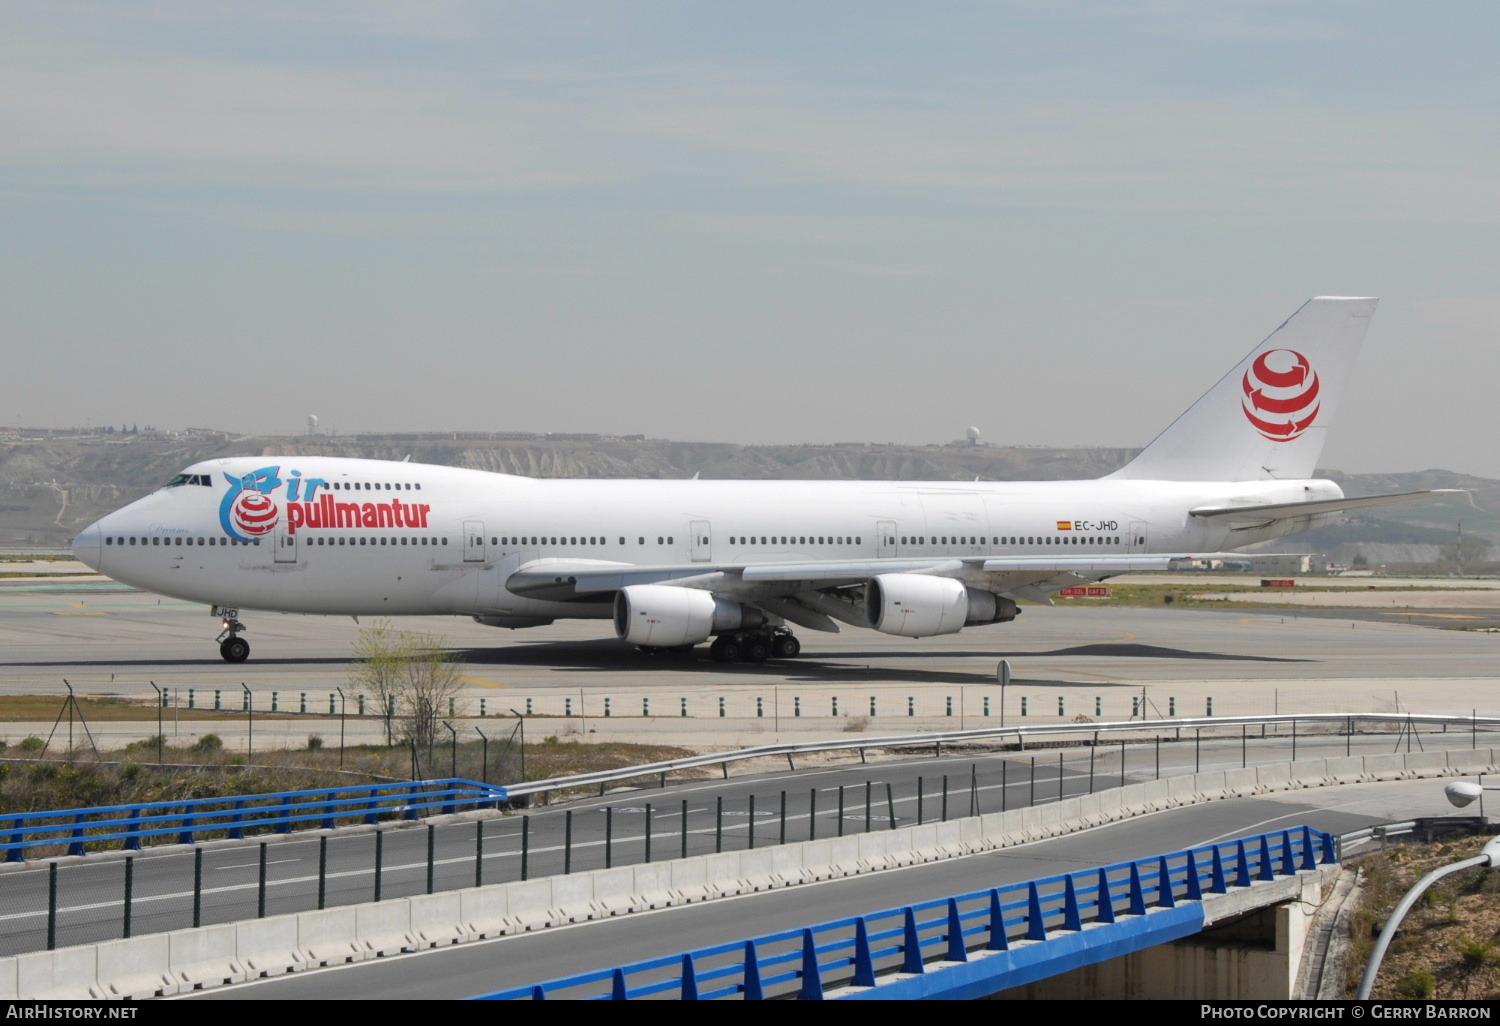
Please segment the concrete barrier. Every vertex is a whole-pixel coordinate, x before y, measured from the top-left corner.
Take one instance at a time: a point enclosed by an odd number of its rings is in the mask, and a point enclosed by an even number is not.
[[[431,948],[459,943],[471,939],[472,935],[462,914],[460,892],[448,891],[409,898],[409,927],[406,935],[409,946],[415,949]]]
[[[297,914],[297,941],[300,952],[308,967],[313,968],[358,961],[372,956],[357,940],[357,915],[353,907],[341,907]]]
[[[103,942],[97,945],[96,986],[92,988],[100,998],[119,1000],[142,1000],[159,995],[166,996],[177,992],[178,986],[170,969],[169,941],[166,934],[155,934],[134,938]]]
[[[242,981],[249,976],[249,970],[237,957],[236,932],[234,924],[219,924],[212,926],[174,931],[164,934],[168,941],[168,967],[178,992],[209,988]],[[352,910],[339,910],[347,912],[352,923]]]
[[[1223,797],[1360,780],[1453,776],[1500,772],[1496,751],[1484,750],[1311,760],[1274,767],[1209,772],[1189,777],[1142,783],[1039,807],[782,846],[476,888],[202,928],[0,958],[0,999],[146,997],[428,946],[517,933],[640,909],[685,903],[1009,847],[1150,811]]]
[[[410,899],[379,902],[354,906],[356,913],[356,936],[370,957],[397,954],[409,949],[408,935],[410,927]]]
[[[298,941],[297,914],[291,914],[234,923],[236,950],[250,977],[269,977],[306,968],[306,959],[302,956]]]
[[[99,984],[97,945],[84,945],[48,951],[29,953],[13,956],[17,971],[17,992],[15,997],[21,1000],[49,999],[78,1000],[100,999],[104,996]]]

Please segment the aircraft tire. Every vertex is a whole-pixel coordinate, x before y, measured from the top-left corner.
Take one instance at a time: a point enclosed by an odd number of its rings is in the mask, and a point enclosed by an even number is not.
[[[731,636],[722,636],[716,644],[720,650],[714,658],[724,662],[732,662],[741,661],[744,657],[745,645],[738,639]]]
[[[757,637],[746,640],[742,648],[741,659],[746,662],[753,663],[763,663],[770,657],[771,651],[770,645],[766,640]]]
[[[772,657],[779,660],[796,658],[800,654],[801,648],[799,640],[791,634],[776,635],[772,642]]]
[[[234,663],[240,663],[247,660],[250,652],[250,645],[243,639],[236,636],[227,639],[220,644],[221,657],[227,662]]]

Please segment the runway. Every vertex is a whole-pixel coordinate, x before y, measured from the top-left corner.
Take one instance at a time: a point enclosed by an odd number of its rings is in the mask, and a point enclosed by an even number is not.
[[[1279,712],[1496,712],[1500,633],[1445,629],[1341,615],[1158,608],[1031,606],[1015,623],[916,640],[847,629],[837,636],[800,631],[805,654],[794,662],[714,664],[703,646],[690,655],[646,655],[614,640],[605,621],[578,621],[515,632],[484,627],[463,618],[407,618],[398,625],[439,634],[457,659],[469,693],[459,718],[519,711],[552,719],[547,729],[601,739],[666,741],[712,747],[768,742],[780,736],[868,729],[872,733],[991,725],[1025,721],[1127,719],[1144,703],[1150,715],[1233,715]],[[0,693],[61,693],[64,678],[82,693],[150,697],[152,680],[185,702],[188,687],[203,708],[217,688],[226,708],[238,709],[242,683],[256,693],[257,709],[269,709],[270,692],[278,692],[281,711],[296,710],[305,691],[311,710],[327,712],[329,693],[348,687],[353,644],[362,626],[346,618],[247,613],[252,660],[235,666],[221,661],[213,640],[219,628],[205,607],[140,592],[102,579],[23,579],[0,580]],[[1011,664],[1012,684],[1002,696],[994,681],[1001,658]]]

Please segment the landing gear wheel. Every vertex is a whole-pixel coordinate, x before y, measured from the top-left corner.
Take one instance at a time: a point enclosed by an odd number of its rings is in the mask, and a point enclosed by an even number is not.
[[[800,642],[793,634],[778,634],[771,641],[771,657],[779,660],[796,658],[800,654],[801,648]]]
[[[735,662],[744,659],[745,647],[740,639],[730,636],[721,636],[715,643],[716,653],[712,654],[716,661],[727,662]]]
[[[242,637],[233,636],[224,640],[220,646],[221,655],[224,660],[231,663],[240,663],[246,661],[250,652],[250,646]]]
[[[763,663],[768,659],[771,653],[770,644],[764,639],[757,637],[750,637],[744,643],[741,657],[745,662],[754,663]]]

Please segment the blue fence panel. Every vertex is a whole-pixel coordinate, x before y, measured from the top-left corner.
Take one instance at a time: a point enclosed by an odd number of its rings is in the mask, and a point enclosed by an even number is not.
[[[243,839],[246,828],[271,828],[284,833],[301,824],[314,823],[322,827],[334,827],[339,819],[361,819],[372,824],[381,815],[399,814],[410,820],[436,809],[453,810],[459,807],[486,807],[509,798],[504,788],[459,778],[391,784],[379,787],[360,786],[186,800],[167,806],[151,803],[0,815],[0,835],[6,839],[0,846],[8,862],[24,861],[26,849],[44,845],[66,845],[69,855],[84,855],[87,845],[119,840],[129,849],[139,849],[143,841],[175,834],[178,842],[190,844],[204,831],[224,830],[230,838]]]
[[[482,1000],[550,999],[619,1000],[665,996],[683,999],[708,999],[738,996],[753,1000],[794,991],[804,999],[822,999],[831,987],[871,988],[842,995],[849,997],[971,997],[994,991],[996,977],[1004,975],[1003,987],[1016,986],[1095,959],[1102,948],[1106,957],[1184,936],[1201,929],[1203,895],[1226,893],[1232,886],[1247,887],[1335,861],[1332,835],[1304,827],[906,906],[481,995]],[[964,971],[929,979],[929,959]],[[899,983],[879,986],[881,971],[900,970]],[[988,956],[970,965],[975,944]]]

